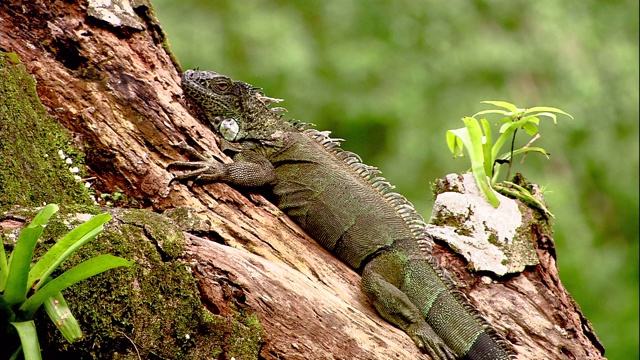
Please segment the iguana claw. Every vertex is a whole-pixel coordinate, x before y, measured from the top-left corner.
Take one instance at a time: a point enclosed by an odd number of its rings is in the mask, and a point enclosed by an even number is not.
[[[433,330],[425,321],[420,324],[416,324],[414,328],[407,329],[407,332],[421,350],[427,353],[435,360],[456,360],[457,358],[451,350]]]
[[[221,172],[222,164],[215,161],[212,157],[204,155],[189,145],[185,141],[181,141],[180,143],[173,145],[186,151],[201,160],[199,161],[175,161],[167,165],[167,169],[173,167],[197,168],[198,169],[179,175],[174,174],[172,181],[177,180],[181,180],[193,178],[197,181],[202,180],[215,180]]]

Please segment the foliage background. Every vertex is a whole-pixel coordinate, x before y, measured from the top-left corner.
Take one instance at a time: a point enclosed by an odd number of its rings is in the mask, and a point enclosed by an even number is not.
[[[445,130],[462,126],[461,118],[487,107],[478,103],[483,100],[505,100],[524,108],[539,105],[556,106],[572,114],[576,119],[561,118],[558,127],[549,122],[541,126],[542,137],[536,144],[553,153],[550,160],[533,155],[513,168],[549,190],[546,197],[554,214],[558,260],[562,279],[595,327],[611,359],[638,359],[638,122],[638,1],[556,0],[518,1],[478,0],[472,1],[398,0],[394,1],[318,0],[276,1],[243,0],[189,1],[154,0],[154,6],[183,69],[197,67],[216,71],[264,88],[268,96],[285,98],[290,117],[317,124],[319,129],[331,129],[334,136],[348,139],[345,147],[360,154],[365,161],[382,169],[386,177],[428,218],[433,203],[429,183],[448,173],[468,170],[467,159],[452,159],[445,142]]]

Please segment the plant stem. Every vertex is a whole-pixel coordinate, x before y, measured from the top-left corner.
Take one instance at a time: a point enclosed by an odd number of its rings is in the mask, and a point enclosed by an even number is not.
[[[509,164],[505,180],[508,180],[510,177],[510,172],[512,167],[513,161],[513,156],[515,144],[515,140],[518,129],[515,129],[513,135],[511,145],[510,153]]]

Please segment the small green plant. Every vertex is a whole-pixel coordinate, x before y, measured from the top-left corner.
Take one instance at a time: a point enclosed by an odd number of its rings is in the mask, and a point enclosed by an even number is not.
[[[108,193],[104,193],[100,194],[100,198],[104,201],[105,201],[105,205],[108,207],[112,207],[113,206],[115,202],[117,202],[121,200],[125,201],[125,195],[118,191],[116,191],[112,194]],[[113,199],[111,200],[113,201],[109,200],[108,199]]]
[[[132,265],[130,261],[110,255],[100,255],[83,262],[52,279],[51,275],[67,258],[81,247],[102,232],[103,226],[112,217],[107,213],[97,215],[69,232],[54,245],[32,266],[32,260],[35,246],[48,221],[58,210],[58,206],[50,203],[38,213],[28,226],[21,231],[14,249],[7,261],[4,245],[0,246],[0,337],[4,340],[0,354],[3,358],[16,359],[22,351],[26,360],[41,359],[39,344],[33,317],[37,309],[43,305],[50,318],[68,341],[73,342],[82,337],[82,333],[65,300],[62,295],[61,291],[80,281],[113,268]],[[14,339],[17,333],[20,342],[9,343],[9,339]]]
[[[446,140],[450,151],[456,156],[464,156],[464,149],[468,153],[471,163],[471,170],[480,189],[490,203],[496,208],[500,203],[493,190],[516,197],[541,209],[547,214],[553,216],[528,190],[516,184],[506,181],[502,185],[497,183],[498,176],[503,165],[508,165],[510,170],[513,156],[533,152],[541,153],[548,157],[548,153],[543,148],[530,146],[539,136],[538,128],[541,117],[547,117],[557,123],[557,113],[573,118],[570,114],[553,107],[540,106],[527,109],[521,109],[510,103],[502,101],[482,101],[499,108],[480,111],[470,117],[461,118],[465,127],[447,131]],[[498,138],[493,142],[491,127],[487,119],[483,117],[476,117],[487,114],[498,114],[504,117],[497,123],[501,124]],[[514,149],[515,139],[518,129],[523,129],[529,135],[533,137],[527,144],[518,149]],[[508,152],[500,153],[503,145],[510,139],[511,148]]]

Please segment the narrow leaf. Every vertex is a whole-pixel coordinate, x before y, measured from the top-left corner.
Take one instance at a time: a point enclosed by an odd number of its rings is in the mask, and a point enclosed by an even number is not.
[[[45,300],[44,307],[51,320],[61,332],[68,342],[72,343],[78,340],[82,337],[82,332],[77,321],[71,312],[65,300],[60,292]]]
[[[9,271],[6,255],[4,247],[4,242],[3,242],[1,243],[0,244],[0,293],[4,292],[5,287]]]
[[[523,109],[518,109],[515,105],[504,101],[481,101],[481,103],[484,103],[493,105],[504,108],[515,114],[521,111]]]
[[[446,140],[448,147],[450,151],[454,156],[454,157],[463,156],[463,144],[459,139],[455,132],[451,130],[450,130],[446,132]]]
[[[472,163],[474,162],[483,163],[482,142],[483,134],[480,126],[477,119],[469,117],[462,118],[467,129],[470,143],[471,146],[467,146],[470,153]]]
[[[38,213],[27,227],[35,227],[40,225],[45,226],[53,214],[55,214],[60,208],[55,204],[48,204],[39,211]]]
[[[512,115],[513,116],[507,116],[503,118],[499,121],[497,123],[499,124],[510,123],[516,120],[518,118],[516,117]]]
[[[41,358],[40,349],[35,324],[33,320],[21,322],[10,322],[14,326],[18,333],[21,341],[24,358],[26,360],[40,360]]]
[[[545,116],[550,118],[553,120],[554,124],[557,124],[557,117],[555,114],[548,112],[542,112],[534,114],[536,117]]]
[[[504,134],[507,130],[508,129],[512,126],[513,122],[506,122],[500,127],[499,132],[500,134]]]
[[[536,125],[539,125],[540,121],[538,117],[537,118],[538,114],[534,114],[536,115],[530,115],[522,118],[521,121],[523,121],[523,124],[530,123],[532,123]]]
[[[494,159],[497,158],[497,155],[501,148],[504,144],[511,136],[515,131],[529,121],[529,120],[525,118],[511,123],[507,123],[502,126],[500,130],[501,134],[493,146],[492,151],[492,156]]]
[[[466,128],[461,128],[453,130],[449,130],[452,134],[456,136],[458,140],[455,140],[462,143],[462,146],[458,145],[462,148],[466,148],[467,149],[467,153],[469,153],[470,158],[473,157],[473,148],[469,133],[467,128],[465,127]]]
[[[16,246],[10,258],[8,266],[9,270],[4,294],[4,298],[10,307],[25,301],[27,293],[27,282],[29,270],[36,243],[44,228],[41,224],[36,227],[28,226],[22,230],[18,238]]]
[[[28,287],[27,284],[28,274],[36,243],[50,217],[58,210],[58,206],[54,204],[49,204],[41,209],[31,222],[21,231],[15,248],[10,257],[7,265],[8,271],[6,275],[6,283],[3,284],[5,292],[4,294],[6,302],[11,306],[25,301]]]
[[[485,173],[488,177],[491,177],[493,170],[493,165],[494,161],[492,157],[492,150],[491,152],[492,144],[492,137],[491,128],[489,122],[485,118],[481,118],[480,120],[484,134],[484,140],[482,144],[483,161],[484,165]]]
[[[514,196],[526,204],[532,206],[541,210],[548,216],[555,218],[554,214],[551,213],[541,201],[537,199],[526,189],[512,182],[505,181],[505,185],[506,184],[514,188],[515,189],[510,189],[506,187],[501,186],[497,186],[497,190],[506,195]]]
[[[533,107],[528,109],[526,109],[525,114],[536,112],[546,112],[557,113],[565,115],[573,119],[573,116],[560,109],[554,107],[538,106],[537,107]]]
[[[516,155],[532,152],[537,152],[542,154],[549,158],[549,154],[545,149],[538,147],[527,147],[525,148],[521,148],[514,151],[513,153],[514,157]],[[511,154],[512,153],[509,152],[502,154],[497,158],[501,159],[505,159],[507,160],[511,158]]]
[[[472,168],[472,172],[479,188],[484,195],[490,204],[496,208],[499,206],[500,202],[490,185],[490,179],[485,175],[483,166],[478,168]]]
[[[467,129],[468,137],[471,146],[466,145],[471,158],[472,172],[478,186],[489,202],[492,206],[496,207],[499,205],[499,201],[492,189],[489,182],[490,181],[485,170],[483,147],[482,139],[483,135],[480,124],[476,118],[465,117],[463,120]]]
[[[479,115],[490,114],[495,114],[508,115],[508,112],[504,110],[492,109],[488,109],[490,110],[485,110],[475,113],[472,117],[474,118]]]
[[[83,223],[68,233],[53,246],[33,267],[29,273],[28,285],[29,289],[36,282],[35,290],[39,289],[42,285],[45,279],[65,260],[82,246],[97,236],[103,229],[103,224],[111,219],[110,213],[104,213],[93,217],[89,220]]]
[[[85,279],[116,267],[131,265],[133,262],[107,254],[108,255],[100,255],[85,261],[77,265],[49,282],[33,295],[27,299],[20,308],[27,316],[32,316],[35,312],[43,303],[46,299],[67,288]]]

